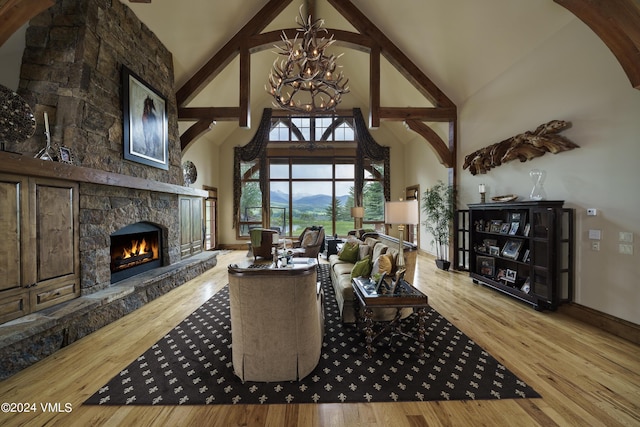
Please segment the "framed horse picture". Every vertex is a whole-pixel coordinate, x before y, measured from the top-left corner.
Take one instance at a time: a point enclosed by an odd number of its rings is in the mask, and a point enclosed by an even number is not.
[[[165,97],[141,78],[125,66],[123,66],[122,77],[123,96],[124,158],[132,161],[162,169],[168,170],[169,163],[168,158],[168,134],[167,101]]]

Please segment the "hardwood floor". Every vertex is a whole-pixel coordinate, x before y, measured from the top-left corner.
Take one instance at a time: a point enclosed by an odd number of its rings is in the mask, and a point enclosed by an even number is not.
[[[540,312],[491,290],[473,284],[465,273],[437,271],[430,257],[419,256],[415,284],[428,294],[430,304],[438,311],[542,395],[542,399],[408,403],[236,406],[99,407],[82,405],[83,401],[226,284],[226,266],[245,257],[245,250],[220,255],[215,268],[125,317],[61,350],[44,360],[0,383],[0,401],[35,405],[30,413],[0,413],[0,425],[75,425],[180,426],[184,425],[213,426],[475,426],[640,426],[640,347],[556,312]],[[41,405],[59,403],[59,411],[44,411]]]

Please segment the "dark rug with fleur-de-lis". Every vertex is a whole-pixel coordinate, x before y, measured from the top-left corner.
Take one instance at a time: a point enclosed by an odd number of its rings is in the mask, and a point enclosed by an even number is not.
[[[230,312],[227,286],[220,291],[89,398],[84,404],[109,405],[160,405],[329,403],[534,398],[541,396],[433,309],[428,312],[425,356],[420,357],[416,342],[401,335],[376,340],[372,357],[368,358],[361,330],[355,326],[342,324],[329,277],[328,264],[318,266],[318,272],[325,294],[325,334],[320,362],[314,371],[302,380],[270,383],[243,382],[234,374],[232,366]],[[415,333],[416,323],[415,314],[404,320],[403,329]]]

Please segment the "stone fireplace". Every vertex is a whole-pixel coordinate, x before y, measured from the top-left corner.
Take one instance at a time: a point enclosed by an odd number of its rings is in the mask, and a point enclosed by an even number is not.
[[[183,186],[182,158],[171,53],[122,1],[69,0],[58,2],[31,20],[27,32],[18,92],[33,108],[37,121],[37,129],[33,137],[21,143],[10,143],[0,155],[0,173],[25,176],[25,180],[60,180],[77,183],[78,211],[74,213],[78,244],[73,265],[80,269],[74,286],[79,286],[80,295],[73,299],[30,314],[29,321],[8,322],[0,331],[0,380],[88,334],[116,320],[193,278],[216,265],[216,253],[181,254],[180,199],[185,197],[206,198],[206,192]],[[121,72],[123,65],[132,69],[152,87],[167,97],[168,147],[167,170],[123,159],[123,100],[121,94]],[[112,245],[131,224],[153,225],[156,229],[151,240],[157,240],[158,248],[149,261],[137,250],[137,261],[130,272],[136,276],[121,278],[119,270],[112,274],[113,264],[120,264],[124,256],[112,253]],[[33,155],[46,145],[42,116],[46,112],[49,118],[52,146],[65,146],[73,153],[72,165],[33,159]],[[55,242],[51,242],[45,253],[55,251]],[[149,230],[141,230],[145,238]]]

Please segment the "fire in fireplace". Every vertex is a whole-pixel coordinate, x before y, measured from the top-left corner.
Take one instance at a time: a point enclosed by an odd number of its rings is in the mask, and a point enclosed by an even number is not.
[[[161,248],[162,241],[160,228],[152,224],[144,222],[139,222],[122,228],[111,235],[111,283],[115,283],[124,279],[151,269],[156,268],[162,265]]]

